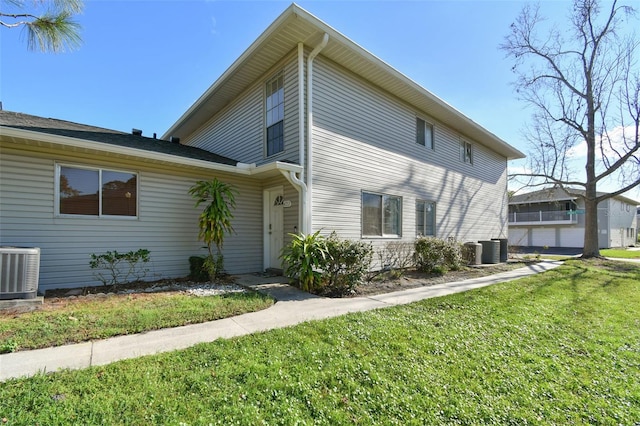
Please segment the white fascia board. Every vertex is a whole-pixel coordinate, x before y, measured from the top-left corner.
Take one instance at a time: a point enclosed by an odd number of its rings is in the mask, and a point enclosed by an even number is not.
[[[276,162],[269,163],[259,166],[253,165],[249,166],[250,174],[253,175],[258,175],[263,173],[267,173],[273,171],[291,171],[297,173],[303,172],[303,167],[299,165],[291,163],[280,162],[276,161]]]
[[[96,151],[143,158],[186,166],[197,167],[205,169],[245,175],[252,175],[251,166],[241,163],[234,166],[202,160],[189,158],[168,154],[128,147],[124,147],[107,143],[96,142],[64,136],[50,134],[15,128],[0,126],[0,136],[22,139]]]

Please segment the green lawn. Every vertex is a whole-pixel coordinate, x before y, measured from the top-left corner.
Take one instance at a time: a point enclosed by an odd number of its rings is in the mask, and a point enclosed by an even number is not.
[[[87,300],[80,300],[59,302],[61,306],[49,303],[45,304],[45,309],[18,315],[0,315],[0,353],[29,349],[41,348],[110,337],[215,320],[267,308],[275,302],[272,298],[253,292],[242,292],[213,296],[201,297],[172,293],[160,293],[125,295]]]
[[[623,258],[640,259],[640,250],[613,249],[601,249],[600,252],[601,256],[615,258]]]
[[[624,262],[568,260],[563,266],[538,276],[414,304],[346,316],[198,346],[186,350],[115,363],[111,365],[6,382],[0,386],[0,416],[9,424],[182,424],[186,425],[221,424],[415,424],[634,424],[640,420],[640,266]]]

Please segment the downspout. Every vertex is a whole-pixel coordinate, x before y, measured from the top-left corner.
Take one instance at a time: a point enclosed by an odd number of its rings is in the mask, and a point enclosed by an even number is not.
[[[302,166],[302,171],[298,177],[293,171],[289,173],[289,179],[296,185],[299,192],[299,197],[301,205],[299,209],[298,222],[300,228],[300,232],[306,233],[307,227],[307,187],[305,183],[304,163],[305,159],[305,148],[304,103],[304,44],[300,41],[298,44],[298,101],[299,155],[299,165]]]
[[[327,44],[329,39],[329,34],[325,33],[322,40],[319,45],[314,48],[307,58],[307,117],[307,156],[306,179],[306,197],[305,216],[303,232],[307,234],[312,234],[312,188],[313,140],[313,112],[312,108],[313,94],[313,83],[312,79],[313,73],[313,60]]]

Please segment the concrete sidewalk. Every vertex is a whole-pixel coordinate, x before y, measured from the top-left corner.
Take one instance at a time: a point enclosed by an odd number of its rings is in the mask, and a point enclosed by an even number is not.
[[[273,296],[278,301],[271,307],[264,310],[204,323],[116,337],[109,339],[29,351],[25,351],[0,355],[0,381],[26,376],[31,376],[40,372],[52,372],[62,369],[79,369],[107,364],[120,360],[187,348],[199,343],[210,342],[220,338],[229,338],[298,324],[306,321],[323,319],[351,313],[405,304],[421,300],[470,290],[531,275],[558,267],[562,262],[545,261],[522,268],[484,277],[423,287],[366,297],[332,299],[314,296],[287,285],[283,277],[262,277],[255,275],[244,275],[239,277],[238,283]]]

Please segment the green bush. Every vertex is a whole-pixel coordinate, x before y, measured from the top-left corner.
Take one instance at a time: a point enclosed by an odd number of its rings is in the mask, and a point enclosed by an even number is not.
[[[420,271],[424,272],[441,274],[445,273],[449,270],[458,270],[463,266],[462,245],[455,241],[449,241],[432,237],[421,237],[415,241],[415,252],[416,268]]]
[[[325,238],[318,231],[313,234],[290,234],[292,238],[291,242],[284,247],[280,257],[284,262],[286,266],[285,273],[290,279],[296,280],[300,288],[305,291],[313,292],[320,285],[321,279],[321,270],[324,266],[327,255],[327,247]]]
[[[205,256],[189,256],[190,275],[189,276],[191,280],[198,282],[204,282],[210,279],[208,271],[204,267],[204,265],[206,258]]]
[[[463,246],[458,242],[454,240],[446,241],[444,248],[443,257],[445,267],[449,270],[457,271],[461,269],[464,265],[463,251]]]
[[[340,296],[351,293],[359,283],[361,283],[368,272],[373,258],[373,248],[371,244],[358,241],[346,240],[339,239],[334,231],[326,241],[327,252],[328,254],[322,267],[321,288],[320,289],[323,294],[334,296]]]
[[[93,275],[105,285],[115,285],[127,283],[133,281],[139,281],[143,279],[150,270],[144,265],[150,261],[150,251],[146,249],[140,249],[136,251],[130,251],[126,253],[120,253],[117,251],[108,251],[102,254],[90,254],[91,259],[89,263],[91,269],[100,269],[106,272],[95,272]]]
[[[285,274],[303,290],[318,294],[337,296],[348,294],[362,281],[369,269],[372,260],[373,250],[371,244],[356,241],[340,240],[334,232],[329,238],[323,237],[318,230],[315,234],[291,234],[292,240],[283,250],[281,257],[286,265]]]

